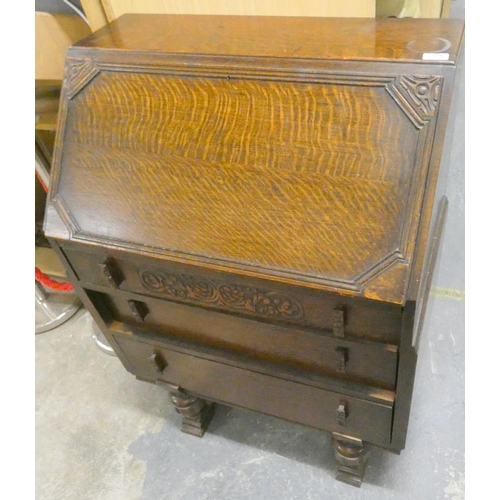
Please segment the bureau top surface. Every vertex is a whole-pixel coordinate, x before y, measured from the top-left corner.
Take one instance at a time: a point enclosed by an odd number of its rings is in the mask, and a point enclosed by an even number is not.
[[[424,53],[448,54],[444,57],[434,56],[434,61],[440,64],[452,64],[456,61],[463,33],[463,21],[438,19],[385,19],[241,16],[206,16],[129,14],[121,17],[106,27],[81,41],[75,46],[91,48],[145,52],[158,52],[174,54],[193,54],[310,59],[375,61],[386,60],[404,62],[422,62]]]

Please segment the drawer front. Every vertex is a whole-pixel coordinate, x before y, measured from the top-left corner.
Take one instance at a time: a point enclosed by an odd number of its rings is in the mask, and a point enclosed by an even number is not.
[[[89,296],[104,317],[122,323],[141,326],[169,336],[245,354],[256,359],[287,365],[300,370],[357,382],[390,390],[395,388],[397,361],[397,347],[368,341],[362,342],[336,339],[332,334],[304,328],[300,329],[290,326],[268,324],[241,317],[209,311],[205,309],[124,292],[116,292],[112,295],[89,290]]]
[[[364,299],[344,297],[332,293],[255,278],[241,276],[119,251],[81,245],[64,244],[63,249],[75,272],[83,284],[94,285],[142,294],[171,301],[245,317],[268,323],[293,325],[331,332],[341,324],[341,331],[336,331],[336,336],[359,338],[393,344],[399,344],[401,325],[401,307],[394,305],[375,302]]]
[[[386,446],[390,444],[392,413],[392,405],[370,402],[315,387],[228,365],[177,351],[132,338],[115,335],[117,341],[129,360],[139,378],[152,381],[159,380],[181,387],[206,399],[260,412],[321,429],[354,435],[372,443]]]

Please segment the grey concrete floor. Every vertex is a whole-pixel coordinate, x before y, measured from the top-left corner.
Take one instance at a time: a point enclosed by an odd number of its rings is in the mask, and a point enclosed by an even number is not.
[[[336,482],[334,461],[329,434],[252,412],[220,406],[204,438],[200,439],[180,433],[180,419],[168,402],[168,395],[162,388],[134,380],[117,359],[100,351],[93,342],[90,315],[83,310],[62,326],[36,337],[36,497],[40,500],[146,500],[259,499],[270,500],[315,499],[441,499],[458,500],[464,498],[464,339],[464,87],[462,83],[458,97],[460,105],[457,116],[449,131],[454,136],[448,184],[449,210],[442,248],[438,260],[422,338],[406,449],[398,456],[373,448],[361,490]],[[453,2],[452,17],[464,17],[463,1]]]

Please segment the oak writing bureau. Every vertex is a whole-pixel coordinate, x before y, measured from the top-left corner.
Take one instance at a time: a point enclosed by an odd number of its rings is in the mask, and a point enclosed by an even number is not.
[[[431,20],[125,15],[69,49],[61,99],[51,187],[46,210],[45,232],[66,266],[69,279],[127,370],[140,379],[166,387],[182,419],[182,431],[202,437],[218,402],[272,415],[332,433],[339,479],[360,486],[367,459],[366,442],[397,452],[405,446],[420,329],[447,203],[443,196],[446,165],[440,166],[457,62],[463,35],[463,21]]]

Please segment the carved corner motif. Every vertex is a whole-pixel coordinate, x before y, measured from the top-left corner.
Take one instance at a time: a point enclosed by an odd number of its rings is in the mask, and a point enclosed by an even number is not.
[[[413,122],[417,128],[420,128],[434,117],[439,104],[442,86],[442,76],[435,76],[401,75],[396,82],[390,83],[386,88],[389,93]]]
[[[64,86],[68,98],[72,98],[87,84],[100,72],[94,61],[88,58],[72,58],[68,57],[66,60]]]
[[[408,76],[402,75],[400,78],[400,83],[402,87],[415,106],[419,109],[424,116],[434,116],[436,110],[439,102],[442,78],[438,76]]]
[[[203,279],[191,276],[167,273],[145,269],[138,272],[142,285],[150,291],[163,294],[175,299],[185,302],[191,302],[219,307],[232,311],[240,312],[273,319],[295,321],[304,319],[304,311],[300,302],[293,298],[274,292],[238,285],[219,282],[209,279]]]

